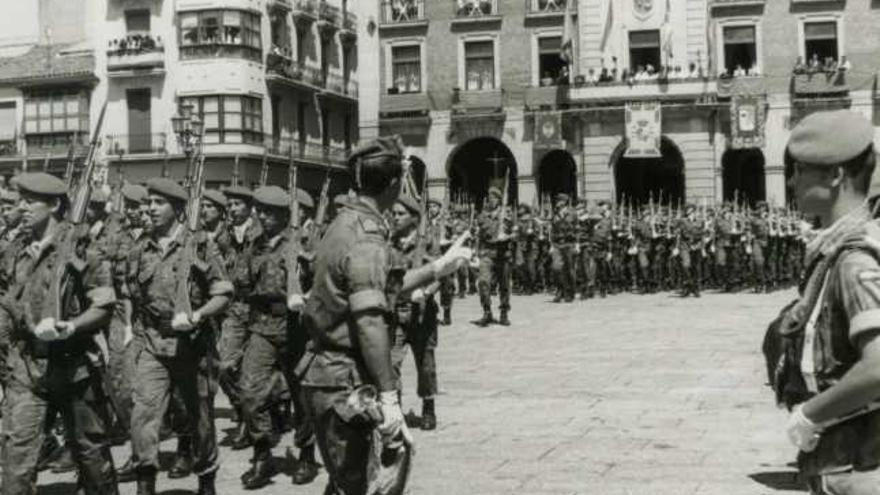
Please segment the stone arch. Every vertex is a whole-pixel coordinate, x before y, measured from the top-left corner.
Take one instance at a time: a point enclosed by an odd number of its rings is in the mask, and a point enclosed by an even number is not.
[[[731,201],[735,199],[753,206],[758,201],[766,201],[765,170],[765,158],[763,152],[757,148],[746,148],[748,149],[728,150],[722,155],[722,192],[724,201]]]
[[[518,197],[517,178],[518,170],[515,158],[510,149],[499,139],[491,137],[479,137],[467,141],[455,148],[449,155],[446,168],[449,179],[450,197],[457,202],[473,202],[480,208],[491,185],[503,186],[505,174],[508,178],[508,204],[515,204]]]
[[[678,146],[668,136],[661,136],[661,156],[654,158],[629,158],[624,155],[629,142],[624,138],[611,155],[609,165],[612,169],[614,186],[615,200],[619,202],[625,201],[637,205],[646,204],[652,197],[655,202],[662,196],[664,204],[682,204],[686,199],[685,172],[684,157]]]
[[[549,197],[554,203],[556,195],[563,193],[568,194],[573,200],[577,200],[577,166],[575,160],[568,151],[561,149],[555,149],[544,154],[536,164],[534,175],[536,179],[536,189],[540,198]]]

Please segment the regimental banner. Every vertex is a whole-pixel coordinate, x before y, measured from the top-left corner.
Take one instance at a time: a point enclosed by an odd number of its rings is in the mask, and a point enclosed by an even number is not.
[[[535,114],[535,129],[534,146],[537,148],[563,148],[562,131],[562,120],[560,112],[541,112]]]
[[[661,102],[628,102],[625,108],[625,127],[628,144],[624,157],[636,158],[661,157],[660,147],[661,139]]]
[[[764,121],[765,107],[763,98],[752,96],[735,95],[731,100],[730,111],[731,131],[730,148],[734,149],[757,148],[764,146]]]

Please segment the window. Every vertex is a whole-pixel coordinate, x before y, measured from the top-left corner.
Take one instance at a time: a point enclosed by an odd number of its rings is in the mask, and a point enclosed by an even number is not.
[[[756,65],[756,30],[755,26],[734,26],[732,27],[724,27],[723,31],[724,47],[724,61],[726,70],[730,74],[735,74],[737,69],[747,71]]]
[[[89,104],[88,95],[85,91],[69,90],[60,90],[56,91],[36,91],[25,96],[25,133],[28,146],[35,148],[57,147],[63,148],[69,145],[71,139],[75,139],[80,144],[88,140],[89,128]]]
[[[805,58],[810,61],[817,59],[820,64],[824,64],[829,57],[835,61],[838,61],[838,42],[837,23],[834,21],[827,21],[823,22],[810,22],[804,23]]]
[[[396,88],[398,93],[414,93],[421,92],[421,48],[418,44],[411,46],[400,46],[392,47],[392,76],[391,87]]]
[[[636,72],[641,68],[646,70],[649,64],[656,70],[660,70],[660,39],[659,30],[649,30],[645,31],[630,31],[629,36],[630,70]]]
[[[204,11],[181,13],[179,19],[179,36],[182,58],[186,59],[219,56],[237,56],[259,60],[261,56],[260,16],[254,13],[236,10],[208,10]]]
[[[15,102],[2,102],[0,105],[0,141],[10,141],[14,139],[17,133],[16,116],[16,106]]]
[[[149,34],[150,30],[150,14],[149,10],[125,10],[125,16],[126,30],[128,34]]]
[[[538,65],[540,86],[545,86],[554,85],[559,82],[566,64],[560,57],[561,43],[561,36],[554,36],[552,37],[543,37],[538,39]]]
[[[189,97],[180,99],[181,106],[188,104],[193,105],[195,111],[204,124],[204,143],[208,144],[227,143],[262,143],[262,102],[259,98],[237,95],[210,95],[212,96]]]
[[[465,90],[490,90],[495,88],[494,46],[494,42],[490,40],[488,41],[471,41],[465,43]]]

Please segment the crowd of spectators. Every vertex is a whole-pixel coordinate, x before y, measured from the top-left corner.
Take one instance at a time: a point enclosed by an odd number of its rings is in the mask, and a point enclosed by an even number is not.
[[[158,50],[163,49],[162,39],[158,36],[154,37],[148,34],[131,34],[122,38],[114,39],[109,42],[109,50],[111,53],[126,54],[133,54]]]
[[[793,75],[809,75],[821,73],[828,75],[840,74],[852,70],[852,66],[845,55],[841,56],[840,61],[836,60],[832,57],[826,57],[822,61],[815,52],[810,58],[809,62],[805,62],[802,57],[799,56],[792,71]]]

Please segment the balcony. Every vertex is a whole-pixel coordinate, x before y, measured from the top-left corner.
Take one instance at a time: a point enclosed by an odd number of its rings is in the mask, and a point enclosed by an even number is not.
[[[710,0],[710,8],[713,9],[719,8],[738,7],[762,7],[766,4],[766,0]]]
[[[19,147],[17,141],[15,137],[10,137],[6,138],[0,138],[0,159],[4,158],[20,156]]]
[[[85,153],[88,149],[88,137],[83,133],[64,132],[60,133],[34,134],[25,135],[26,149],[18,148],[20,154],[26,154],[31,157],[60,156],[66,156],[70,151],[72,145],[75,153],[79,155]]]
[[[536,87],[527,87],[525,91],[525,106],[530,109],[534,109],[542,107],[556,107],[569,102],[569,85],[543,85]]]
[[[389,115],[405,113],[410,114],[416,113],[427,114],[431,108],[430,101],[426,92],[394,93],[389,93],[380,95],[380,113]]]
[[[336,32],[339,27],[341,12],[340,8],[323,1],[318,5],[318,27],[323,37],[327,38]]]
[[[398,27],[427,26],[428,21],[425,16],[425,7],[424,0],[385,0],[382,5],[380,29]]]
[[[497,0],[453,0],[453,7],[455,15],[454,19],[452,20],[453,24],[467,24],[472,23],[495,22],[501,20],[501,16],[498,10]]]
[[[280,53],[268,53],[266,60],[266,73],[268,82],[282,82],[298,88],[314,91],[320,90],[324,85],[324,79],[320,70],[315,68],[309,67]]]
[[[739,77],[725,77],[717,79],[717,94],[719,98],[724,98],[731,97],[735,95],[754,96],[764,95],[768,93],[767,82],[763,76],[741,76]]]
[[[567,5],[567,1],[572,1],[574,10],[576,13],[576,5],[575,0],[526,0],[526,15],[528,18],[551,17],[561,17],[565,13]]]
[[[343,44],[350,45],[354,43],[357,39],[357,17],[354,13],[346,11],[342,11],[342,30],[340,33],[340,38]]]
[[[292,155],[294,159],[320,164],[340,167],[345,166],[349,150],[342,146],[332,145],[326,146],[316,143],[301,141],[297,139],[271,136],[265,137],[265,147],[269,154],[288,157]]]
[[[293,18],[296,23],[302,26],[306,26],[313,22],[317,19],[317,6],[314,0],[293,0],[292,11]]]
[[[502,121],[506,118],[503,108],[503,91],[499,89],[472,91],[462,91],[457,88],[453,90],[452,99],[452,108],[451,119],[455,122],[460,122],[472,120],[487,121]]]
[[[106,154],[115,156],[139,154],[164,154],[168,148],[168,139],[166,133],[155,133],[153,134],[129,134],[107,135],[104,140]]]
[[[148,35],[131,35],[111,41],[107,54],[107,61],[108,77],[114,78],[127,77],[137,77],[164,74],[164,48],[161,38]]]
[[[837,70],[824,72],[802,73],[792,75],[792,91],[795,95],[800,96],[816,95],[821,96],[840,94],[846,94],[849,90],[846,79],[847,71]]]
[[[349,101],[356,102],[358,97],[358,85],[356,80],[331,73],[327,73],[324,79],[324,86],[326,90]]]
[[[569,96],[572,103],[579,103],[600,102],[610,100],[643,100],[686,99],[699,98],[716,95],[717,91],[716,81],[712,79],[696,78],[673,79],[670,78],[635,82],[631,84],[626,82],[613,82],[571,87],[569,92]]]

